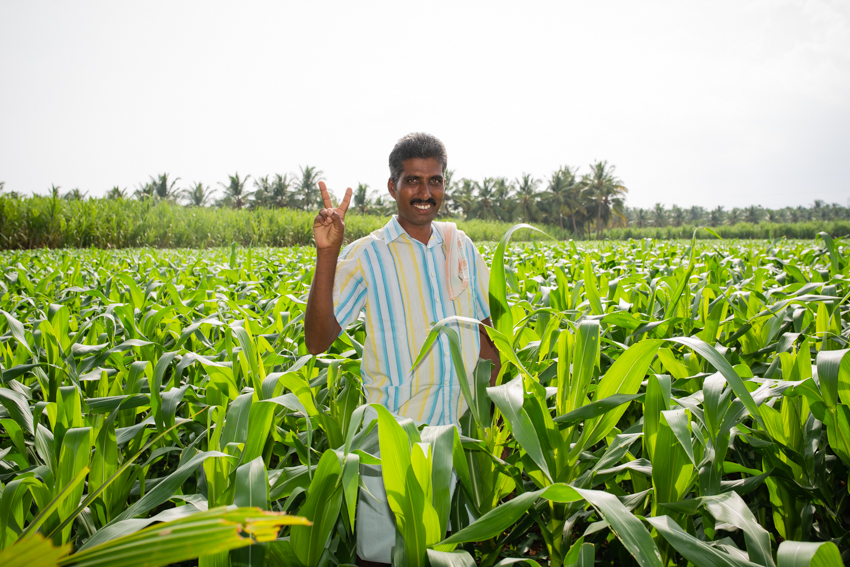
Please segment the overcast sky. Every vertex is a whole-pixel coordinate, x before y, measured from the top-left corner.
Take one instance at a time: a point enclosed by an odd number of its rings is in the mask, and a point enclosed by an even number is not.
[[[427,131],[440,137],[448,147],[449,165],[458,177],[519,176],[526,171],[542,179],[563,164],[587,169],[594,160],[608,160],[629,190],[627,205],[778,206],[810,204],[815,198],[850,205],[850,3],[845,0],[517,2],[209,2],[60,2],[0,0],[0,177],[8,191],[45,193],[52,184],[100,195],[115,185],[133,190],[152,175],[168,171],[184,187],[195,181],[215,186],[233,173],[259,175],[296,172],[300,165],[317,165],[334,191],[362,182],[384,192],[388,175],[387,157],[396,139],[411,131]]]

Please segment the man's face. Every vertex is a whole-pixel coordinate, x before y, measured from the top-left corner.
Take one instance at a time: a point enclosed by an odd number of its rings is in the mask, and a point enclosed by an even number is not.
[[[389,179],[388,188],[391,195],[397,203],[399,222],[406,228],[406,223],[417,226],[429,225],[436,217],[443,199],[445,188],[445,179],[441,163],[435,158],[414,158],[403,161],[403,172],[398,180]]]

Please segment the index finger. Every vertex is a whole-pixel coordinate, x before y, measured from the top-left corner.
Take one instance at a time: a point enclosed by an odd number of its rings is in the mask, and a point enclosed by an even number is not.
[[[326,185],[323,181],[319,181],[318,185],[320,189],[325,208],[328,209],[333,208],[332,202],[328,191]]]

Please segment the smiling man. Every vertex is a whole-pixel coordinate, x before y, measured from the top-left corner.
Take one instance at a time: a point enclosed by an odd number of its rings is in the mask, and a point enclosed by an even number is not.
[[[313,226],[317,249],[316,269],[308,300],[305,319],[306,346],[311,354],[323,353],[361,312],[365,312],[366,337],[360,371],[367,403],[379,403],[397,415],[432,425],[456,424],[466,407],[446,336],[442,333],[425,359],[415,370],[412,366],[433,324],[450,316],[469,317],[489,326],[488,286],[489,270],[470,239],[451,223],[434,222],[445,196],[447,157],[444,145],[434,136],[417,132],[400,139],[390,153],[388,191],[396,202],[398,213],[382,228],[340,250],[344,235],[344,218],[353,192],[349,187],[340,206],[333,208],[325,183],[319,183],[325,207],[317,216]],[[390,507],[366,497],[360,499],[357,514],[357,548],[360,559],[388,564],[396,535]],[[479,357],[494,361],[494,378],[499,368],[499,355],[480,325],[453,323],[452,328],[458,333],[467,375],[472,376]],[[378,472],[377,486],[364,478],[372,493],[383,488]]]

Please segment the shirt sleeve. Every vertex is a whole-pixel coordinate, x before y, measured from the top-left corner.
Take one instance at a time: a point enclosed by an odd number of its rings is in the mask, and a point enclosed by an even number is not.
[[[367,288],[360,263],[359,255],[353,253],[353,245],[349,245],[342,253],[337,263],[333,291],[333,301],[334,315],[338,323],[343,330],[356,319],[366,303],[367,295]]]
[[[471,277],[474,289],[473,289],[475,318],[481,321],[491,316],[489,304],[489,285],[490,271],[484,260],[478,250],[470,240],[469,245],[471,249],[474,260],[472,263],[472,272]]]

